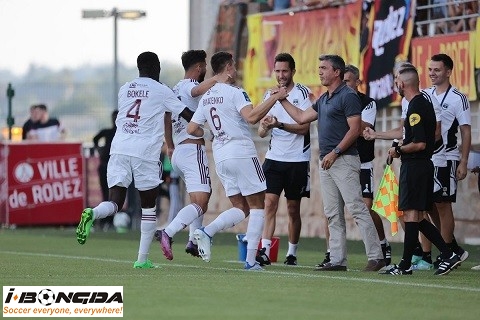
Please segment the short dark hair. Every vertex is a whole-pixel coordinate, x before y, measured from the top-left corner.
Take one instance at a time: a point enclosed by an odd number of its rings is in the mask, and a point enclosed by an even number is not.
[[[345,66],[345,73],[349,72],[353,74],[354,75],[356,79],[358,79],[360,78],[360,74],[359,69],[355,66],[350,64]]]
[[[338,56],[340,55],[324,54],[326,55],[320,55],[319,60],[322,61],[330,61],[334,70],[340,70],[340,78],[343,80],[344,75],[345,71],[345,62],[342,57]]]
[[[222,72],[225,68],[227,64],[233,62],[233,56],[231,53],[223,51],[219,51],[221,52],[217,52],[211,57],[211,61],[210,63],[214,74],[218,74]]]
[[[205,62],[207,54],[204,50],[190,50],[183,53],[181,57],[182,63],[183,66],[185,71],[197,63],[201,62]]]
[[[288,53],[280,53],[276,55],[275,58],[274,62],[288,62],[289,66],[289,67],[291,70],[295,70],[295,61],[293,57]]]
[[[431,60],[434,61],[439,62],[443,62],[443,63],[449,70],[453,70],[454,64],[454,63],[451,57],[446,54],[440,53],[442,54],[436,54],[431,57]]]
[[[137,67],[139,71],[147,72],[147,73],[153,70],[159,69],[160,67],[160,62],[158,57],[155,53],[147,51],[140,54],[137,59]]]
[[[47,106],[44,104],[38,104],[34,106],[36,107],[35,108],[45,111],[47,111]]]

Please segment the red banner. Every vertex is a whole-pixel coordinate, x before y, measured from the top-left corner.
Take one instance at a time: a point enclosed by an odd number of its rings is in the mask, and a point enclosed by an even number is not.
[[[394,77],[393,72],[396,63],[407,61],[412,33],[415,6],[413,1],[403,0],[393,0],[389,1],[375,1],[370,14],[368,26],[369,30],[368,42],[362,58],[363,65],[361,67],[364,83],[366,87],[361,90],[369,96],[377,101],[377,107],[385,107],[393,103],[398,103],[396,94],[394,91]]]
[[[19,143],[6,143],[0,145],[2,151],[0,161],[2,171],[7,173],[1,180],[0,222],[7,225],[67,225],[77,223],[84,206],[84,182],[82,148],[81,143],[49,143],[41,144]]]
[[[423,88],[430,87],[431,83],[428,73],[428,66],[431,56],[435,54],[442,53],[448,54],[454,60],[454,67],[450,80],[460,91],[468,96],[471,101],[476,100],[477,98],[474,75],[475,69],[475,40],[475,32],[467,32],[455,34],[443,35],[432,37],[413,38],[412,42],[412,63],[418,68],[420,79],[420,86]]]

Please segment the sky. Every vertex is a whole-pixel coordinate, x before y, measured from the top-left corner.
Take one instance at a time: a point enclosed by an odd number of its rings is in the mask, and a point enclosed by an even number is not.
[[[114,17],[94,19],[82,19],[82,10],[90,9],[111,11],[115,7],[119,10],[139,10],[146,11],[146,16],[138,20],[117,19],[118,62],[128,66],[135,66],[138,54],[144,51],[152,51],[158,54],[160,61],[180,62],[181,53],[188,49],[189,20],[188,15],[189,0],[0,0],[0,69],[6,69],[19,76],[23,75],[31,65],[48,67],[57,71],[66,68],[76,68],[87,65],[94,66],[114,63]]]

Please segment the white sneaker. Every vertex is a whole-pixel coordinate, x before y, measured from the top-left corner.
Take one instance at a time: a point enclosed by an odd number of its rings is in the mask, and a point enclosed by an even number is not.
[[[254,262],[256,263],[253,265],[249,265],[248,262],[246,262],[244,268],[245,270],[252,271],[262,271],[265,269],[263,268],[262,268],[258,262]]]
[[[211,245],[212,239],[209,235],[205,233],[203,226],[202,228],[198,229],[195,230],[193,234],[194,239],[197,241],[198,248],[199,254],[202,258],[204,261],[208,262],[210,261],[211,253]]]

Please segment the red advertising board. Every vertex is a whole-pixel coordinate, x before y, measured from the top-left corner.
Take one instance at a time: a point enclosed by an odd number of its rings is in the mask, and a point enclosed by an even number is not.
[[[0,222],[5,225],[69,225],[77,223],[85,202],[84,163],[81,143],[6,143],[0,143]]]

